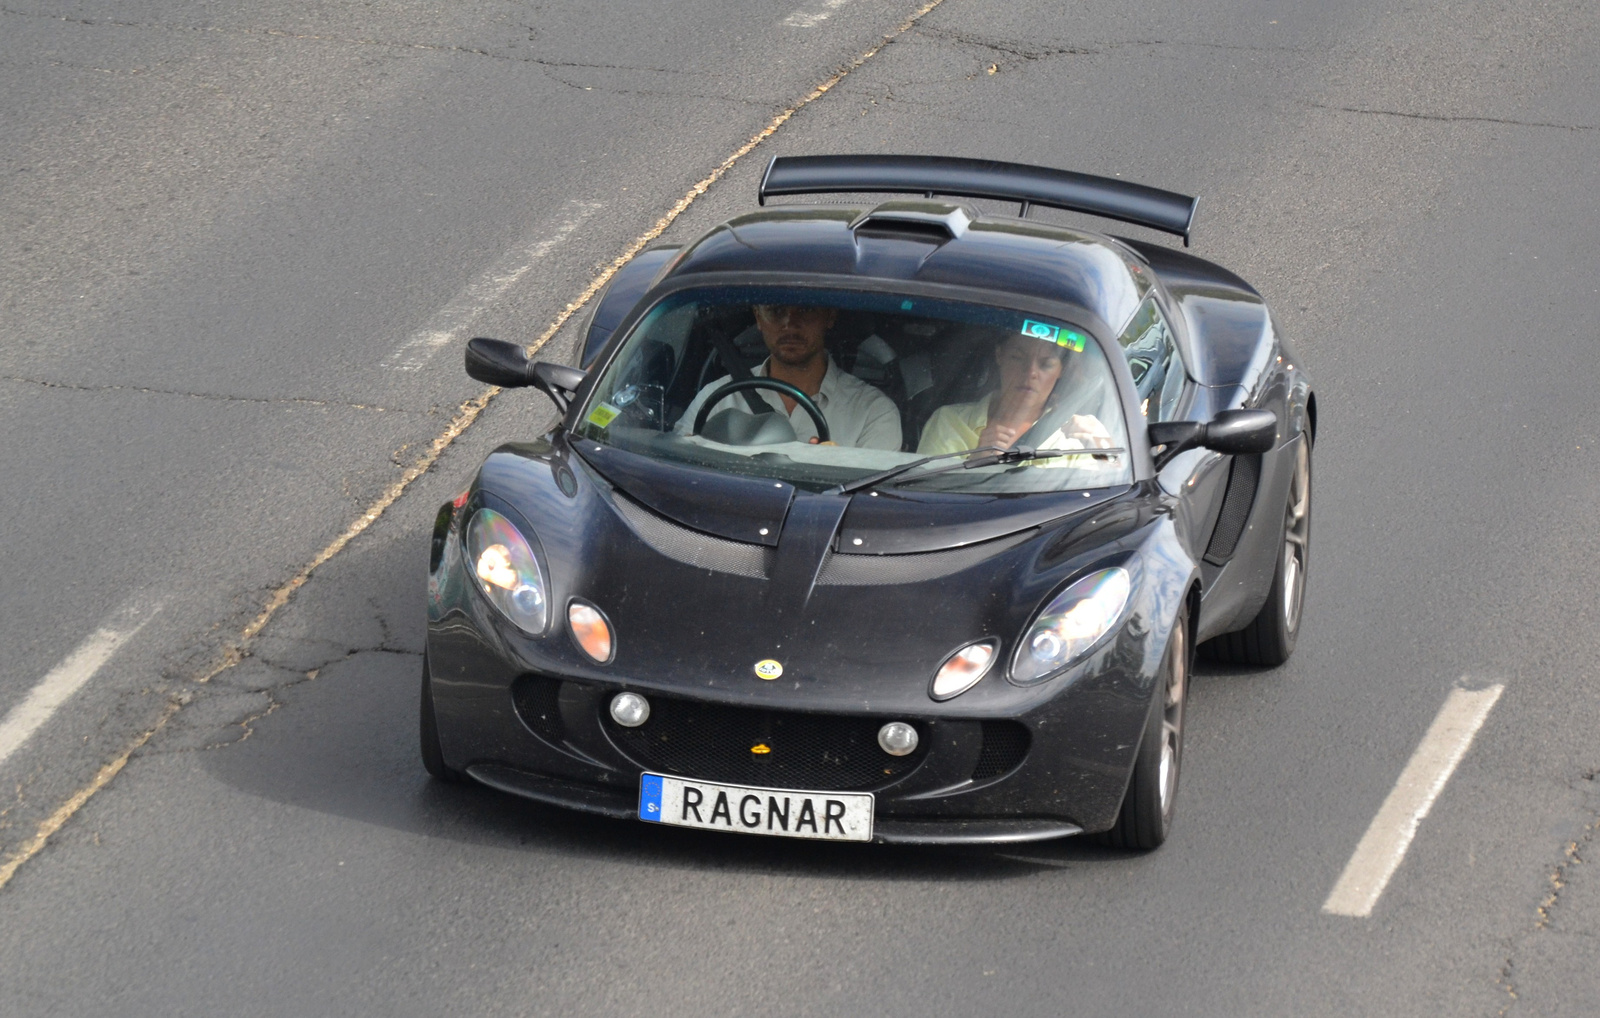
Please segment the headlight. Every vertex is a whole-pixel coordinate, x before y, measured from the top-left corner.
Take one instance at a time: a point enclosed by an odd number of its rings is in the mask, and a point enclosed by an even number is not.
[[[1108,632],[1121,616],[1131,592],[1131,577],[1124,568],[1114,568],[1094,572],[1076,581],[1055,597],[1038,616],[1018,648],[1013,669],[1013,680],[1024,683],[1039,680],[1059,671],[1084,654]]]
[[[474,516],[467,530],[467,547],[470,563],[480,588],[489,601],[516,626],[532,636],[544,633],[548,619],[546,590],[543,578],[529,543],[506,517],[490,509],[481,509]]]

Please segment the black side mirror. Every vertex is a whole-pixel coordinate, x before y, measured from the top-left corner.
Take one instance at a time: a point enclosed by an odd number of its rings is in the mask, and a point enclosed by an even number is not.
[[[1219,412],[1210,423],[1187,421],[1158,422],[1148,426],[1148,438],[1152,447],[1163,447],[1155,457],[1156,470],[1161,469],[1176,456],[1192,448],[1203,447],[1220,453],[1237,455],[1269,452],[1274,447],[1277,437],[1277,418],[1271,411],[1260,409],[1236,409]]]
[[[586,373],[573,367],[545,362],[530,362],[524,347],[506,341],[480,337],[469,340],[465,353],[465,368],[471,378],[505,388],[535,386],[549,395],[561,413],[565,413],[573,396],[586,377]]]
[[[533,384],[531,366],[524,347],[505,341],[480,337],[469,340],[465,352],[465,368],[468,375],[477,380],[505,388],[525,387]]]
[[[1263,409],[1234,409],[1220,412],[1205,428],[1204,446],[1213,451],[1226,454],[1255,454],[1266,453],[1275,447],[1277,439],[1277,417],[1271,411]]]

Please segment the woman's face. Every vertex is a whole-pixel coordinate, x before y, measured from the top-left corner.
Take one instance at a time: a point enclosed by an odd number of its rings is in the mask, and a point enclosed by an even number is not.
[[[996,356],[1001,376],[1001,400],[1020,409],[1025,409],[1037,417],[1055,386],[1063,370],[1062,350],[1053,344],[1025,336],[1012,336],[997,348]]]

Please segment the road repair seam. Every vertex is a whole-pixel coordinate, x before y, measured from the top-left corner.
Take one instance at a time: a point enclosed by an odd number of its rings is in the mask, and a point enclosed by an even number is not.
[[[107,784],[121,771],[133,754],[154,736],[183,705],[175,699],[169,702],[153,726],[130,742],[117,757],[103,766],[91,781],[72,795],[53,813],[39,824],[34,835],[0,865],[0,890],[5,887],[20,867],[44,848],[50,837],[57,831],[96,793]]]
[[[703,194],[745,156],[811,102],[817,100],[941,4],[944,0],[929,0],[875,44],[837,70],[778,115],[698,182],[647,231],[634,240],[567,305],[528,349],[530,355],[538,351],[609,282],[616,272],[662,233]],[[500,389],[492,386],[462,404],[449,426],[431,442],[428,450],[367,508],[348,528],[270,596],[265,606],[225,651],[219,663],[197,680],[203,683],[245,659],[252,643],[271,619],[319,567],[334,557],[396,502],[414,480],[426,473],[450,445],[473,424]],[[158,733],[183,705],[173,700],[150,729],[127,746],[123,752],[38,826],[36,833],[0,865],[0,889],[4,889],[20,867],[43,850],[51,836],[117,774],[132,755]]]
[[[1594,859],[1584,855],[1600,834],[1600,813],[1596,813],[1575,839],[1568,843],[1559,862],[1553,866],[1547,876],[1549,891],[1536,909],[1537,920],[1526,932],[1508,943],[1508,953],[1497,982],[1508,998],[1497,1014],[1497,1018],[1504,1018],[1520,999],[1517,989],[1517,958],[1523,954],[1530,953],[1531,937],[1552,929],[1557,908],[1561,905],[1562,893],[1566,888],[1574,867],[1588,864]],[[1594,782],[1598,774],[1592,771],[1583,776],[1584,780]]]
[[[1421,822],[1452,775],[1505,688],[1501,683],[1479,690],[1453,689],[1364,835],[1321,909],[1324,913],[1361,918],[1368,917],[1405,855]]]

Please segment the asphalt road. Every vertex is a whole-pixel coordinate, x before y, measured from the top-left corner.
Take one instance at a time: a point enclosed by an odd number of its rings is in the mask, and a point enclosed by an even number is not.
[[[1124,5],[946,0],[902,31],[921,3],[868,0],[335,7],[279,0],[235,11],[192,2],[7,2],[0,10],[0,427],[1,717],[50,677],[84,683],[0,761],[0,860],[25,860],[0,890],[0,1014],[1062,1014],[1579,1014],[1600,1012],[1597,681],[1600,425],[1592,385],[1600,304],[1600,14],[1580,3]],[[729,168],[665,228],[679,240],[752,205],[760,168],[773,153],[930,151],[1073,167],[1202,195],[1195,251],[1237,270],[1265,293],[1314,375],[1320,407],[1312,587],[1297,656],[1275,672],[1206,671],[1194,686],[1178,829],[1159,853],[1133,857],[1068,841],[1009,851],[916,851],[779,843],[592,820],[425,780],[414,747],[426,531],[434,506],[460,489],[489,448],[549,421],[542,396],[505,393],[273,615],[237,664],[206,680],[266,605],[401,480],[479,390],[458,367],[466,335],[536,340],[601,271],[752,138],[844,68],[849,72]],[[1495,685],[1504,692],[1368,919],[1324,914],[1321,905],[1451,689]],[[546,349],[570,358],[572,327]]]

